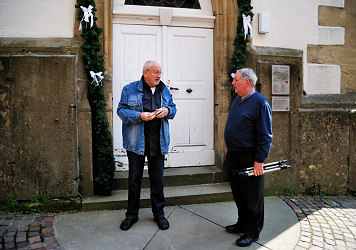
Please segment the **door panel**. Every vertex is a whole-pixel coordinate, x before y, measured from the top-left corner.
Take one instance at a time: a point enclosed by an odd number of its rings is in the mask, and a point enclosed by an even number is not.
[[[170,127],[171,141],[169,153],[167,157],[166,167],[176,167],[198,165],[214,165],[213,140],[213,36],[213,29],[166,27],[168,26],[149,26],[118,24],[114,24],[114,60],[113,64],[114,70],[113,89],[114,117],[113,121],[115,158],[124,168],[127,163],[126,154],[122,147],[121,121],[116,114],[116,108],[120,98],[122,87],[131,82],[137,80],[141,77],[143,63],[148,60],[155,60],[160,63],[164,73],[162,79],[171,90],[178,111],[176,117],[170,121]]]
[[[172,167],[199,165],[214,165],[213,138],[213,51],[212,40],[213,31],[210,29],[188,28],[172,27],[168,31],[168,82],[170,87],[174,88],[171,92],[176,103],[178,111],[176,118],[171,123],[171,150],[168,156],[169,164]]]
[[[160,63],[162,56],[161,48],[162,40],[161,28],[157,26],[127,25],[122,25],[114,24],[113,29],[113,59],[113,73],[114,71],[113,80],[113,132],[114,152],[116,165],[118,170],[122,169],[123,170],[127,169],[127,158],[126,153],[122,146],[122,124],[120,118],[116,115],[117,106],[120,100],[122,88],[127,84],[134,81],[139,80],[142,75],[142,71],[143,63],[148,60],[155,60]]]

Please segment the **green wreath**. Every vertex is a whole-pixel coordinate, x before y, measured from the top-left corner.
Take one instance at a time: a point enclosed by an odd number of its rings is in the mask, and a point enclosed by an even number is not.
[[[115,164],[113,152],[112,138],[109,129],[109,125],[104,112],[106,104],[103,91],[102,80],[98,75],[93,77],[93,73],[105,72],[103,56],[100,53],[101,49],[100,36],[102,29],[97,26],[96,23],[97,18],[95,16],[96,9],[94,0],[77,0],[75,7],[79,9],[77,13],[77,19],[81,22],[82,36],[86,41],[82,46],[86,72],[88,77],[88,99],[91,107],[92,119],[93,165],[94,189],[94,194],[105,195],[110,195],[111,193],[115,169]],[[84,11],[82,7],[90,9],[90,13],[89,22],[85,22]]]
[[[233,44],[234,46],[234,50],[231,58],[229,70],[230,75],[236,72],[236,70],[240,69],[245,67],[246,57],[246,50],[247,44],[249,41],[249,37],[245,38],[243,23],[243,14],[246,16],[250,16],[252,21],[254,15],[251,10],[254,8],[251,5],[251,0],[237,0],[238,5],[240,11],[238,19],[238,24],[235,39]],[[236,97],[236,93],[233,91],[231,91],[231,100],[232,100]]]

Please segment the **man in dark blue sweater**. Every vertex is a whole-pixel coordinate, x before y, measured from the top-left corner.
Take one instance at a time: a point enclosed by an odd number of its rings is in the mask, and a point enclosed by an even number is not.
[[[271,108],[269,103],[265,97],[256,91],[254,87],[257,81],[257,77],[253,70],[248,68],[244,68],[237,71],[233,76],[233,85],[238,96],[233,101],[226,125],[224,135],[226,146],[226,163],[232,191],[235,202],[238,209],[238,220],[236,224],[230,225],[225,227],[227,232],[232,233],[240,233],[244,234],[240,238],[235,241],[237,245],[243,247],[251,245],[253,241],[257,241],[263,226],[264,214],[264,186],[263,163],[268,156],[271,147],[272,137],[272,122]],[[244,177],[237,174],[240,169],[254,167],[254,176],[248,177]]]

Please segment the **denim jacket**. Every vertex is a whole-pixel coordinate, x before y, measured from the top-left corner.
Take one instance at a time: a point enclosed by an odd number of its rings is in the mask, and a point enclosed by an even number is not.
[[[120,101],[118,105],[117,112],[118,115],[122,121],[122,125],[123,147],[127,150],[140,155],[144,155],[145,149],[144,126],[144,121],[141,120],[139,116],[142,111],[143,113],[143,104],[142,100],[143,94],[143,81],[141,80],[130,83],[123,88]],[[165,118],[161,118],[160,141],[161,154],[167,154],[168,152],[170,139],[168,119],[173,119],[176,114],[176,106],[173,102],[173,99],[171,94],[167,87],[161,82],[162,86],[161,107],[166,107],[169,109],[169,113]]]

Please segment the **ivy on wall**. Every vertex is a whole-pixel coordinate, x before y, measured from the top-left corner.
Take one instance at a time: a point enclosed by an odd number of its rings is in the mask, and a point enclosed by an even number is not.
[[[93,23],[88,22],[88,23],[81,22],[82,28],[82,36],[86,41],[81,47],[83,51],[83,55],[86,71],[88,78],[88,100],[91,107],[92,119],[92,133],[93,155],[93,164],[94,190],[95,194],[104,195],[110,195],[111,193],[115,169],[115,164],[113,152],[112,138],[109,129],[109,125],[104,112],[106,104],[102,84],[95,83],[89,71],[96,72],[104,72],[104,61],[103,57],[100,53],[101,49],[100,36],[102,29],[97,26],[96,23],[97,18],[95,16],[96,9],[94,0],[77,0],[75,7],[79,9],[77,13],[77,20],[82,21],[84,13],[80,7],[82,6],[86,8],[91,5],[92,7],[91,12]]]
[[[246,60],[246,50],[247,44],[249,41],[249,36],[245,39],[243,23],[243,19],[242,15],[249,16],[251,17],[251,22],[252,20],[254,15],[252,12],[251,0],[237,0],[238,5],[239,9],[238,24],[235,39],[233,44],[234,46],[234,50],[231,58],[229,70],[230,76],[232,72],[233,73],[234,73],[239,69],[244,68],[244,67]],[[233,90],[232,93],[232,100],[235,98],[236,94]]]

